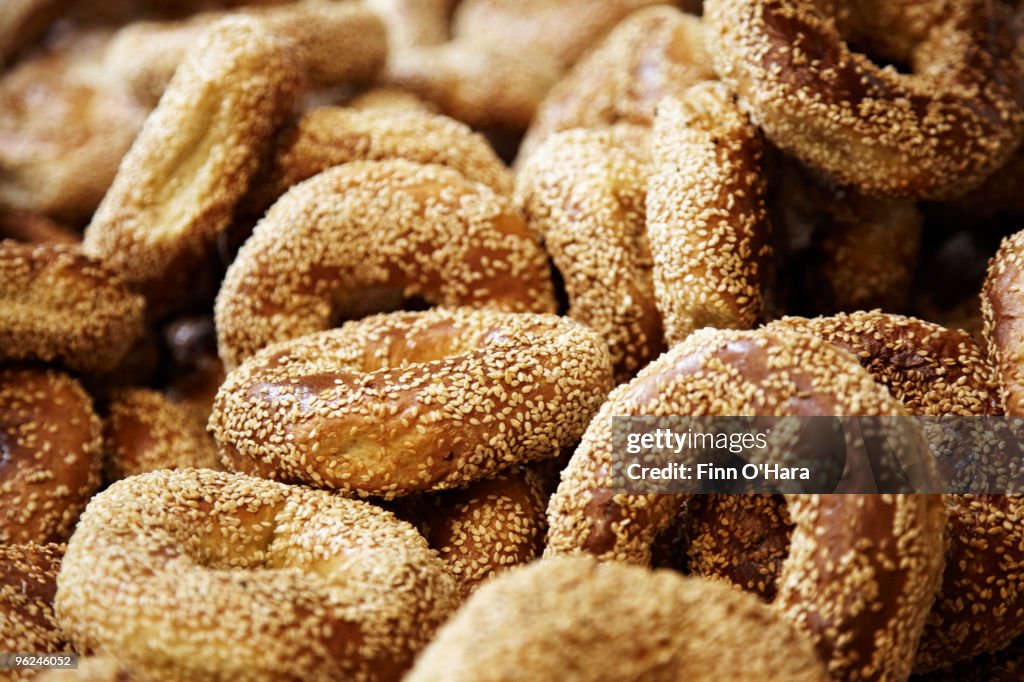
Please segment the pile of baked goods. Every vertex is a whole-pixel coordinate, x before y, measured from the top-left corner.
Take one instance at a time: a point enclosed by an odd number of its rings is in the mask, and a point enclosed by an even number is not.
[[[874,682],[1024,679],[1024,500],[1003,494],[624,494],[612,484],[616,416],[1024,416],[1024,110],[1024,9],[1004,0],[737,0],[3,0],[0,16],[0,654],[78,654],[77,670],[43,670],[61,659],[0,655],[4,680],[439,680],[749,680]],[[938,463],[985,462],[992,453],[969,451]]]

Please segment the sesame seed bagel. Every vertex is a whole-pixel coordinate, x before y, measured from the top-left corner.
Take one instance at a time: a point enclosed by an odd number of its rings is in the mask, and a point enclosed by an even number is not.
[[[55,244],[31,245],[4,240],[0,244],[0,360],[35,360],[59,363],[72,370],[89,374],[99,374],[114,368],[143,334],[144,300],[126,288],[121,279],[97,261],[82,255],[74,248]]]
[[[653,571],[612,562],[600,563],[589,557],[548,559],[509,572],[482,586],[442,629],[417,662],[407,682],[469,682],[479,680],[565,680],[569,682],[679,682],[701,680],[744,682],[757,679],[793,682],[824,682],[830,679],[816,658],[809,640],[754,597],[667,570]]]
[[[62,544],[28,544],[0,546],[0,650],[5,652],[38,653],[53,653],[71,651],[56,620],[53,609],[57,575],[65,548]],[[7,672],[6,680],[20,680],[35,679],[35,671],[16,670]]]
[[[652,125],[658,101],[669,95],[681,95],[691,86],[701,81],[716,79],[704,47],[703,25],[699,18],[685,14],[670,6],[659,5],[635,12],[618,24],[602,42],[582,59],[553,88],[541,104],[522,144],[519,158],[528,158],[552,133],[575,128],[603,128],[618,123]]]
[[[528,563],[538,557],[542,548],[546,519],[547,498],[542,488],[540,477],[529,468],[502,473],[492,478],[475,482],[462,489],[411,499],[411,519],[446,563],[457,581],[463,598],[467,597],[483,583],[496,575],[517,565]]]
[[[185,407],[173,403],[157,391],[141,388],[120,389],[111,397],[103,427],[105,456],[104,465],[106,480],[111,481],[159,469],[204,468],[221,469],[216,444]]]
[[[93,410],[92,401],[76,380],[66,375],[50,370],[5,368],[0,371],[0,450],[5,454],[0,461],[0,543],[59,542],[66,540],[86,503],[99,487],[102,461],[101,424]]]
[[[720,77],[740,95],[742,105],[776,146],[832,176],[840,185],[851,185],[871,195],[911,198],[949,199],[971,190],[1009,159],[1024,133],[1020,65],[1008,9],[988,0],[836,3],[830,0],[709,0],[705,5],[709,49]],[[866,45],[885,59],[910,64],[911,74],[880,67],[850,48],[847,38],[854,44]]]
[[[401,159],[424,164],[436,164],[457,170],[468,180],[483,183],[499,194],[511,195],[512,181],[510,173],[484,138],[463,124],[443,116],[423,112],[409,111],[354,110],[340,107],[319,107],[305,112],[280,135],[268,177],[257,179],[248,199],[256,204],[245,209],[260,214],[292,186],[332,167],[360,160],[371,161]]]
[[[914,318],[881,312],[876,310],[809,319],[797,317],[787,317],[771,323],[768,327],[812,334],[848,351],[858,358],[864,368],[913,414],[936,416],[958,415],[967,416],[991,416],[1001,414],[993,372],[983,352],[967,333]]]
[[[1003,241],[997,253],[990,262],[988,274],[981,295],[982,310],[984,318],[984,333],[987,343],[989,356],[996,370],[1001,399],[1006,415],[1014,417],[1024,416],[1024,300],[1021,295],[1024,277],[1024,230],[1007,238]]]
[[[906,412],[849,354],[815,337],[782,330],[728,331],[707,329],[696,332],[639,373],[635,380],[616,389],[590,424],[548,508],[549,533],[546,556],[581,553],[642,564],[650,563],[652,542],[686,504],[688,495],[613,494],[612,418],[616,415],[750,415],[795,416],[830,415],[896,416]],[[937,589],[943,566],[943,527],[946,511],[939,496],[881,495],[787,495],[788,510],[795,527],[773,606],[792,623],[809,634],[834,680],[904,680],[909,674],[918,642]]]
[[[228,270],[215,307],[219,354],[229,369],[268,344],[328,328],[360,307],[366,310],[374,293],[384,301],[419,296],[431,303],[447,306],[491,307],[516,311],[553,312],[555,304],[546,255],[524,221],[505,198],[451,169],[397,160],[352,163],[327,170],[289,190],[267,213]]]
[[[517,175],[516,200],[532,229],[542,237],[544,244],[563,279],[569,302],[568,315],[598,331],[607,341],[618,381],[625,381],[664,350],[661,316],[655,301],[646,223],[647,182],[650,170],[648,130],[639,127],[622,125],[604,130],[575,130],[554,134],[524,164]]]
[[[369,83],[384,65],[387,53],[387,38],[383,21],[362,3],[305,1],[264,7],[245,7],[243,13],[218,11],[204,12],[179,21],[146,21],[130,24],[119,31],[107,51],[106,67],[126,81],[140,100],[153,106],[157,103],[178,67],[199,44],[205,30],[223,17],[242,16],[257,21],[267,30],[291,41],[304,63],[310,87],[324,87],[352,83]]]
[[[592,330],[563,317],[458,309],[379,315],[268,347],[229,374],[216,399],[210,427],[229,467],[253,465],[282,479],[361,494],[391,497],[408,493],[459,487],[519,463],[553,457],[577,440],[611,387],[610,360],[604,343]]]
[[[723,328],[751,328],[763,313],[763,262],[770,254],[762,169],[763,144],[759,133],[740,110],[729,92],[720,82],[694,85],[681,99],[667,98],[659,107],[654,127],[653,163],[646,206],[656,300],[663,318],[668,345],[680,342],[697,329],[707,326]]]
[[[162,680],[203,679],[272,680],[396,680],[454,606],[455,583],[415,529],[376,506],[318,491],[235,474],[199,469],[147,473],[118,482],[94,498],[69,544],[58,579],[56,611],[60,624],[78,650],[112,654]]]
[[[272,136],[301,96],[304,75],[292,44],[251,19],[231,18],[214,23],[184,61],[123,161],[113,184],[85,232],[84,249],[88,254],[101,258],[142,291],[158,313],[178,306],[220,232],[226,227]]]

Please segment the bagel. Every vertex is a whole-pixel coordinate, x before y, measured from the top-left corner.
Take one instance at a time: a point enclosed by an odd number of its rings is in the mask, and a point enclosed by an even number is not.
[[[0,443],[5,454],[0,464],[0,544],[63,542],[67,539],[86,504],[99,487],[102,462],[101,424],[93,409],[92,401],[77,381],[64,374],[49,370],[0,368]]]
[[[291,189],[269,210],[228,270],[215,305],[219,354],[229,370],[267,344],[330,328],[334,320],[357,316],[360,308],[373,311],[375,294],[385,306],[416,295],[443,306],[484,306],[517,311],[553,312],[555,306],[546,256],[524,222],[503,197],[450,169],[397,160],[379,162],[356,162],[333,168]]]
[[[42,214],[75,224],[87,221],[111,185],[121,160],[144,121],[145,111],[117,82],[104,76],[98,66],[108,36],[104,31],[81,32],[73,38],[18,63],[0,79],[0,208]]]
[[[51,244],[31,245],[4,240],[0,244],[0,360],[35,360],[60,363],[69,369],[90,374],[100,374],[114,368],[143,334],[144,300],[126,288],[121,279],[104,266],[68,247]]]
[[[70,652],[69,647],[55,617],[53,607],[57,575],[65,547],[59,544],[29,544],[0,546],[0,647],[4,652],[41,653]],[[5,679],[16,680],[35,679],[34,671],[15,670]]]
[[[639,373],[635,380],[616,389],[589,426],[548,507],[549,534],[545,556],[581,553],[642,564],[650,563],[652,542],[686,504],[688,495],[617,494],[612,491],[612,415],[754,415],[787,416],[840,415],[899,416],[906,410],[870,377],[853,356],[813,336],[781,330],[731,331],[699,330]],[[938,495],[786,495],[794,530],[773,606],[788,620],[811,637],[833,679],[903,680],[909,676],[915,651],[942,574],[945,509]]]
[[[665,570],[651,572],[637,567],[576,557],[546,560],[508,572],[481,587],[438,634],[417,662],[407,682],[467,682],[484,679],[523,680],[570,679],[590,682],[716,680],[740,682],[755,679],[818,682],[829,680],[807,639],[752,596]]]
[[[760,135],[736,105],[726,88],[717,82],[695,85],[680,99],[667,99],[661,103],[654,125],[653,160],[646,207],[656,300],[663,319],[666,340],[671,347],[700,327],[751,328],[763,314],[763,263],[771,254],[764,198],[765,186],[761,168],[763,147]]]
[[[610,360],[603,341],[589,328],[556,316],[456,309],[379,315],[267,347],[230,374],[218,393],[210,425],[228,467],[255,465],[262,476],[271,470],[281,479],[365,495],[388,497],[461,486],[517,464],[553,457],[579,437],[611,386]]]
[[[57,583],[55,607],[59,623],[77,650],[110,654],[158,679],[246,679],[397,680],[454,605],[454,581],[414,528],[373,505],[317,491],[234,474],[198,469],[146,473],[116,483],[93,499],[67,549]],[[203,597],[181,600],[181,594]]]
[[[411,93],[396,88],[382,87],[375,87],[358,94],[345,102],[347,108],[362,111],[370,109],[378,111],[415,111],[423,113],[436,113],[432,106]]]
[[[628,123],[649,126],[653,124],[657,103],[669,95],[681,96],[691,85],[716,78],[704,47],[704,30],[700,19],[669,6],[658,5],[637,11],[617,25],[602,42],[577,63],[551,90],[542,102],[522,144],[519,159],[527,159],[551,135],[560,131],[577,128],[600,129],[619,123]]]
[[[336,107],[320,107],[305,112],[280,135],[268,177],[257,178],[248,200],[256,204],[246,208],[260,214],[292,186],[330,168],[355,161],[382,161],[392,159],[445,166],[459,172],[469,180],[483,183],[499,194],[510,195],[512,182],[509,172],[484,139],[464,125],[442,116],[421,112],[368,110],[362,111]]]
[[[221,469],[216,444],[185,408],[170,401],[159,392],[141,388],[130,388],[116,391],[110,400],[104,422],[105,478],[110,481],[160,469],[202,468]]]
[[[860,2],[856,6],[819,0],[709,0],[705,5],[709,49],[719,76],[739,94],[742,106],[776,146],[829,175],[840,185],[853,186],[869,195],[913,199],[950,199],[970,191],[1008,160],[1024,134],[1024,115],[1020,60],[1007,10],[988,0],[957,2]],[[885,59],[910,64],[911,74],[880,67],[861,54],[852,51],[846,39],[872,48]]]
[[[503,473],[471,484],[466,488],[428,496],[412,501],[411,520],[448,565],[459,586],[461,597],[466,598],[482,584],[497,575],[518,565],[528,563],[538,557],[543,545],[547,496],[542,489],[540,478],[530,469]]]
[[[155,314],[175,308],[190,291],[189,284],[232,215],[259,163],[261,153],[302,93],[302,71],[292,43],[277,36],[253,19],[231,18],[214,23],[177,71],[170,85],[125,157],[111,187],[85,232],[84,249],[89,254],[102,259],[145,293]]]
[[[991,261],[981,296],[984,330],[989,356],[996,369],[1002,405],[1007,416],[1016,417],[1024,416],[1024,336],[1024,309],[1020,296],[1022,275],[1024,270],[1024,230],[1005,239]]]
[[[178,67],[199,44],[205,30],[222,18],[240,16],[257,22],[268,31],[291,41],[304,64],[309,85],[314,88],[371,82],[386,61],[387,41],[384,24],[376,14],[360,3],[307,1],[258,7],[247,7],[241,12],[210,11],[176,21],[146,21],[130,24],[119,31],[112,41],[106,56],[106,67],[126,81],[140,101],[154,106],[162,95]]]
[[[664,350],[661,317],[655,300],[646,224],[646,189],[650,172],[649,135],[644,128],[622,125],[604,130],[577,130],[554,134],[524,164],[517,175],[516,201],[531,228],[540,235],[562,277],[569,302],[568,315],[599,332],[607,341],[618,381],[625,381]]]

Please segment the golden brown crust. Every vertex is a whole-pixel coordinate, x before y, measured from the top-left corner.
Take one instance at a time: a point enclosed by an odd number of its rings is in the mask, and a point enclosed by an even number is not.
[[[983,352],[968,334],[914,318],[874,311],[853,313],[812,319],[789,317],[773,322],[769,327],[813,334],[853,354],[878,382],[882,384],[915,415],[943,416],[952,415],[975,416],[993,416],[1001,414],[993,371]]]
[[[686,503],[685,495],[617,495],[612,492],[612,415],[836,415],[893,416],[905,414],[903,408],[862,369],[851,355],[813,336],[780,330],[745,332],[710,330],[698,331],[643,370],[633,382],[615,389],[587,430],[549,505],[548,556],[581,552],[643,564],[649,562],[652,542]],[[904,680],[909,674],[915,650],[942,573],[944,508],[940,497],[884,495],[787,495],[789,510],[795,528],[774,604],[786,618],[811,636],[822,659],[836,679]]]
[[[264,475],[269,468],[278,478],[365,495],[390,496],[457,487],[494,474],[513,465],[552,457],[579,437],[611,386],[610,359],[603,341],[588,328],[567,319],[553,316],[462,309],[376,315],[335,329],[268,346],[230,374],[218,394],[210,426],[228,465],[238,461],[253,462]]]
[[[999,250],[990,263],[988,275],[981,296],[985,335],[990,359],[996,370],[1003,407],[1007,416],[1018,417],[1024,416],[1024,300],[1021,281],[1024,274],[1024,230],[1004,240]]]
[[[91,399],[74,379],[54,371],[7,368],[0,371],[0,444],[5,455],[0,465],[0,544],[63,542],[67,539],[87,502],[99,487],[102,461],[101,423],[93,410]]]
[[[463,489],[425,497],[414,503],[417,525],[430,544],[447,564],[458,583],[462,597],[467,597],[481,585],[495,576],[515,566],[528,563],[538,557],[543,545],[547,497],[543,493],[539,477],[528,468],[476,482]]]
[[[175,74],[165,94],[124,159],[111,188],[86,231],[84,245],[86,252],[103,259],[129,281],[141,288],[158,311],[173,307],[187,290],[191,279],[231,217],[237,201],[242,197],[267,143],[296,103],[302,88],[302,70],[291,42],[278,37],[254,20],[233,18],[214,23]]]
[[[96,261],[80,254],[77,249],[53,244],[31,245],[4,240],[0,244],[0,360],[36,360],[59,363],[70,369],[90,374],[97,374],[113,369],[143,334],[144,300],[126,288],[121,279]]]
[[[315,2],[299,2],[267,7],[250,7],[234,12],[216,11],[206,12],[178,21],[146,21],[128,25],[119,32],[112,42],[106,58],[107,67],[126,81],[139,99],[151,105],[156,104],[179,66],[201,41],[204,31],[223,17],[237,16],[255,20],[266,30],[291,41],[305,67],[310,87],[326,87],[344,84],[361,84],[371,82],[386,61],[386,33],[382,21],[369,9],[357,2]]]
[[[762,170],[763,145],[759,133],[737,106],[732,95],[720,82],[695,85],[680,99],[669,98],[661,103],[654,127],[653,163],[647,201],[647,223],[652,255],[655,295],[664,323],[666,341],[672,346],[703,326],[748,329],[763,315],[763,262],[770,256],[769,231],[764,200],[765,186]]]
[[[650,160],[648,130],[639,127],[621,125],[605,130],[575,130],[552,135],[524,164],[517,175],[516,201],[532,229],[538,233],[563,279],[569,302],[568,315],[599,332],[607,341],[618,381],[625,381],[665,349],[660,313],[655,302],[650,249],[647,238],[646,202]]]
[[[337,107],[319,107],[305,112],[279,135],[268,176],[255,178],[245,209],[259,215],[292,186],[330,168],[355,161],[380,161],[400,159],[418,163],[446,166],[461,173],[466,179],[487,185],[498,194],[511,194],[512,175],[483,138],[463,124],[445,117],[424,112],[402,111],[385,111],[375,108],[363,111]]]
[[[139,669],[132,668],[111,656],[82,656],[79,660],[77,669],[59,670],[53,670],[44,672],[36,678],[36,682],[156,682]]]
[[[420,296],[430,303],[447,306],[489,307],[515,311],[554,312],[554,300],[546,256],[524,221],[504,197],[448,168],[397,160],[351,163],[331,169],[291,189],[266,215],[229,269],[217,298],[216,311],[219,354],[229,370],[267,344],[330,328],[339,319],[381,309],[373,307],[373,292],[392,305],[412,296]]]
[[[347,108],[362,111],[368,110],[396,112],[401,111],[413,111],[423,113],[436,113],[436,109],[428,103],[409,92],[396,88],[377,86],[369,89],[356,95],[344,102]]]
[[[465,41],[453,41],[442,45],[415,48],[392,53],[381,83],[406,90],[437,106],[441,112],[477,129],[495,129],[501,131],[523,131],[528,127],[541,101],[557,79],[559,73],[550,63],[495,53]]]
[[[705,17],[709,24],[709,45],[719,76],[738,92],[745,107],[775,145],[832,176],[840,184],[854,186],[869,194],[908,198],[948,198],[964,194],[1007,161],[1024,133],[1019,54],[1005,9],[985,0],[958,2],[864,2],[854,5],[826,0],[716,0],[706,2]],[[902,74],[893,68],[881,68],[849,48],[844,35],[874,48],[886,58],[911,63],[913,74]]]
[[[116,83],[107,78],[98,65],[107,38],[104,32],[82,34],[74,40],[19,63],[0,80],[0,207],[49,215],[72,222],[85,221],[97,207],[116,174],[119,162],[129,148],[145,117],[145,111]]]
[[[53,607],[57,575],[66,546],[59,544],[28,544],[0,546],[0,650],[5,652],[36,653],[50,653],[67,652],[71,650],[55,618]],[[35,671],[7,671],[5,680],[26,680],[36,677]]]
[[[69,245],[75,245],[81,243],[81,235],[74,231],[50,218],[38,213],[23,211],[0,211],[0,239],[12,239],[23,243],[40,244],[51,243]]]
[[[239,475],[200,469],[147,473],[118,482],[93,499],[70,543],[58,579],[56,611],[61,626],[78,649],[111,654],[163,680],[231,678],[241,680],[309,679],[396,680],[454,606],[455,583],[415,529],[374,505],[322,492]],[[182,593],[202,598],[180,599]]]
[[[682,682],[686,680],[823,682],[829,679],[805,637],[754,597],[665,570],[653,572],[613,562],[602,563],[583,557],[544,560],[505,574],[482,586],[443,628],[421,656],[408,678],[409,682],[467,682],[484,679],[517,680],[573,679],[594,682]]]
[[[619,122],[650,126],[653,122],[657,104],[668,95],[681,96],[691,86],[702,81],[716,79],[704,46],[703,26],[700,18],[684,14],[669,6],[661,5],[637,11],[622,21],[601,43],[582,59],[551,90],[541,104],[521,147],[520,158],[527,158],[553,133],[574,128],[603,128]]]
[[[130,388],[117,391],[110,399],[104,424],[105,474],[108,483],[138,474],[161,469],[203,468],[221,469],[215,443],[205,430],[185,408],[170,401],[159,392],[141,388]]]

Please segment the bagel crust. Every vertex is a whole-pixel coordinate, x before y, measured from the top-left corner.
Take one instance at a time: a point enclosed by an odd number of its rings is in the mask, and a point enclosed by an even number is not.
[[[144,299],[128,289],[121,278],[93,259],[82,255],[75,248],[53,244],[30,245],[4,240],[0,242],[0,359],[56,362],[72,370],[94,375],[113,369],[143,334]]]
[[[523,220],[504,197],[448,168],[396,159],[382,162],[356,162],[330,169],[291,189],[270,209],[227,272],[215,308],[219,354],[229,369],[270,343],[330,328],[350,310],[365,305],[373,292],[400,299],[419,295],[430,303],[446,306],[490,307],[514,311],[553,312],[555,305],[546,256]]]
[[[611,387],[610,359],[603,341],[590,329],[562,317],[459,309],[379,315],[268,347],[230,374],[216,398],[210,426],[228,466],[248,461],[282,479],[349,492],[386,497],[461,486],[519,463],[553,457],[579,437]]]
[[[507,573],[482,586],[445,626],[419,659],[407,682],[475,682],[479,680],[549,680],[562,678],[592,682],[655,682],[781,680],[788,682],[824,682],[829,679],[805,637],[752,596],[665,570],[651,571],[614,562],[600,563],[585,556],[544,560]]]
[[[50,370],[8,368],[0,370],[0,450],[4,455],[0,461],[0,543],[36,543],[61,542],[67,539],[86,504],[99,487],[102,461],[101,426],[90,398],[78,382],[66,375]]]
[[[23,652],[54,653],[71,651],[55,618],[53,607],[57,575],[65,548],[62,544],[28,544],[0,546],[0,650],[7,652]],[[13,671],[4,679],[27,680],[35,677],[32,671]]]
[[[1005,239],[990,264],[981,299],[984,321],[984,331],[990,357],[998,375],[1001,400],[1007,416],[1018,417],[1024,416],[1024,299],[1021,295],[1024,279],[1024,230]]]
[[[762,167],[763,144],[759,133],[737,106],[728,90],[721,83],[706,83],[693,86],[682,98],[662,101],[654,125],[653,161],[646,208],[656,299],[663,318],[666,340],[671,347],[702,327],[750,329],[763,314],[764,301],[762,293],[763,263],[771,256]]]
[[[396,680],[454,606],[455,583],[415,529],[374,505],[317,491],[229,473],[188,469],[147,473],[118,482],[93,499],[68,547],[57,583],[56,612],[60,624],[78,650],[112,654],[158,680],[209,679],[265,680]]]
[[[1006,8],[988,0],[893,2],[887,0],[847,3],[830,0],[708,0],[705,4],[709,48],[720,78],[740,95],[742,105],[775,145],[834,178],[840,185],[851,185],[870,195],[915,199],[953,199],[977,186],[1009,159],[1024,133],[1024,115],[1019,55]],[[849,48],[844,36],[873,47],[882,57],[910,63],[913,74],[901,74],[894,68],[882,68]]]

